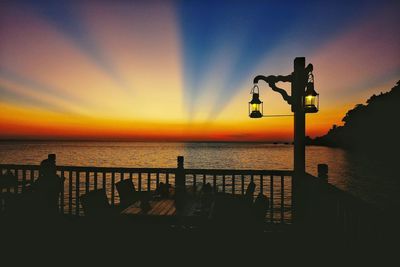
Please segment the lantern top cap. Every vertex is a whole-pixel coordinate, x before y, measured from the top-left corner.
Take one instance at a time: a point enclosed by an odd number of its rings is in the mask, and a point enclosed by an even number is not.
[[[305,92],[306,97],[307,96],[311,96],[309,95],[313,96],[317,96],[318,94],[314,89],[314,87],[312,83],[311,85],[307,86],[307,88]]]
[[[315,91],[314,86],[314,77],[312,71],[310,71],[309,75],[306,89],[305,94],[307,96],[316,96],[319,94]]]
[[[260,104],[262,103],[259,98],[259,94],[257,93],[253,93],[253,96],[251,102],[250,100],[250,104]]]
[[[259,98],[259,88],[257,84],[254,84],[253,88],[251,90],[250,94],[252,94],[252,100],[248,103],[253,104],[260,104],[262,103]]]

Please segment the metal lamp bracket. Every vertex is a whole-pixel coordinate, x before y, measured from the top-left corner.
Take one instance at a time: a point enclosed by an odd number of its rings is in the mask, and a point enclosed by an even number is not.
[[[262,80],[266,82],[270,86],[273,91],[280,93],[282,97],[285,101],[291,105],[292,105],[293,101],[292,102],[292,97],[288,95],[288,93],[283,89],[276,86],[277,81],[278,82],[291,82],[292,80],[292,75],[282,76],[283,75],[273,76],[274,75],[267,76],[259,75],[254,78],[254,84],[257,84],[259,80]]]
[[[291,82],[292,80],[292,75],[282,76],[283,75],[273,76],[274,75],[268,76],[259,75],[254,78],[254,83],[257,88],[258,88],[257,84],[259,80],[262,80],[266,82],[270,87],[273,91],[280,93],[282,97],[285,101],[291,105],[292,105],[292,97],[288,95],[288,93],[283,89],[276,86],[277,81],[278,82]],[[294,116],[291,114],[283,114],[285,115],[277,114],[273,114],[271,115],[263,115],[263,117],[285,117]]]

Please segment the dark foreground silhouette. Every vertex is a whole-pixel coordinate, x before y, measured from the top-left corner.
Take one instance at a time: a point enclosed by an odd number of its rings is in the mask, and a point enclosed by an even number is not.
[[[302,262],[319,264],[324,261],[324,266],[334,263],[344,266],[353,262],[359,264],[369,262],[373,259],[384,265],[396,255],[396,241],[388,243],[387,239],[375,244],[369,242],[352,247],[346,246],[332,238],[333,233],[329,233],[329,229],[325,229],[328,234],[321,235],[319,231],[276,228],[266,232],[256,232],[248,226],[238,224],[228,225],[222,230],[218,228],[188,229],[161,224],[147,222],[137,223],[119,218],[97,220],[86,218],[53,218],[49,220],[4,221],[0,224],[2,229],[1,249],[3,262],[24,262],[28,264],[50,262],[61,262],[79,266],[83,264],[107,264],[120,265],[120,262],[151,265],[158,264],[164,265],[193,262],[209,266],[232,264],[246,266],[268,262],[285,266],[289,264],[298,264]]]
[[[110,205],[104,189],[97,189],[86,192],[78,198],[86,216],[68,216],[57,212],[57,203],[63,181],[56,174],[55,156],[51,156],[40,163],[40,174],[27,191],[20,194],[13,194],[15,198],[6,205],[6,212],[0,214],[1,244],[0,250],[7,258],[30,261],[35,257],[39,257],[43,260],[56,256],[60,259],[69,259],[75,262],[81,262],[83,258],[89,259],[91,263],[108,259],[127,259],[131,261],[148,253],[153,254],[147,261],[159,260],[164,264],[175,263],[181,260],[185,262],[202,262],[206,264],[232,261],[247,266],[256,262],[277,260],[282,264],[302,260],[314,262],[335,253],[335,258],[340,260],[344,257],[354,257],[358,263],[382,253],[396,255],[392,252],[397,247],[391,245],[398,241],[398,221],[386,219],[383,214],[350,197],[337,199],[338,190],[328,186],[325,179],[307,178],[309,184],[303,188],[302,204],[298,207],[303,209],[304,219],[294,224],[276,223],[266,224],[264,219],[271,201],[261,193],[254,198],[256,186],[253,181],[249,183],[244,195],[235,195],[219,192],[209,182],[197,187],[187,188],[178,180],[183,170],[178,168],[176,172],[174,189],[169,183],[161,183],[154,193],[137,191],[130,179],[122,180],[115,185],[120,197],[121,205]],[[179,214],[185,214],[185,205],[181,204],[190,200],[192,195],[198,196],[200,203],[199,220],[191,221]],[[176,216],[147,216],[146,213],[162,213],[166,208],[148,205],[150,201],[159,201],[164,199],[175,202],[177,211]],[[131,213],[140,216],[131,216],[123,211],[139,200],[139,212]],[[12,173],[5,173],[0,180],[14,186],[16,182],[12,178]],[[340,202],[346,202],[350,205],[344,205],[342,216],[336,216]],[[23,253],[24,257],[14,256],[13,252]],[[300,258],[292,258],[287,255],[300,255]],[[160,256],[161,251],[168,256]],[[347,220],[353,216],[356,220]],[[385,224],[380,222],[385,218]]]
[[[37,212],[45,216],[53,216],[58,214],[59,200],[59,195],[62,189],[63,185],[63,179],[58,176],[56,172],[56,160],[54,154],[50,154],[48,158],[42,161],[40,165],[39,177],[33,184],[31,188],[32,192],[31,193],[34,203],[32,204],[36,205]]]
[[[59,198],[63,185],[63,179],[58,176],[56,172],[56,161],[55,154],[49,154],[48,158],[41,161],[38,178],[31,184],[25,187],[23,192],[20,194],[9,194],[9,198],[5,202],[5,215],[13,217],[23,217],[32,216],[45,218],[59,216]],[[18,182],[16,178],[12,173],[8,173],[6,186],[9,187],[17,188]]]

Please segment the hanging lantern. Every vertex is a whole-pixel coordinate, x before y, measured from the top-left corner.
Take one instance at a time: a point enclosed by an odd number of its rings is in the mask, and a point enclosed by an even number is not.
[[[249,117],[252,118],[259,118],[263,117],[263,103],[259,98],[259,89],[257,85],[254,85],[254,86],[251,91],[252,96],[252,100],[249,103]]]
[[[314,113],[318,112],[319,106],[319,94],[315,92],[314,85],[314,77],[312,73],[313,72],[310,72],[308,80],[304,97],[304,109],[305,113]]]

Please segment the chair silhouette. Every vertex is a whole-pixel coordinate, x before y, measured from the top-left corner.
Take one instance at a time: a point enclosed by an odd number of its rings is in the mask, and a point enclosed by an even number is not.
[[[254,194],[256,186],[254,182],[252,181],[249,183],[244,196],[244,200],[250,207],[253,203]]]
[[[120,204],[123,208],[124,207],[128,206],[135,202],[139,199],[139,195],[135,188],[133,181],[131,179],[127,179],[117,182],[115,185],[119,195],[120,199]]]
[[[15,194],[18,186],[18,180],[16,176],[10,171],[9,170],[5,172],[7,173],[0,173],[0,192],[1,192],[5,191],[10,192],[12,188],[14,190],[12,190]]]
[[[9,170],[8,170],[4,173],[0,172],[0,212],[4,211],[8,211],[11,209],[15,209],[16,203],[18,184],[18,180],[16,176]]]
[[[112,211],[110,204],[109,204],[107,196],[104,189],[97,189],[99,190],[95,190],[88,192],[88,193],[81,196],[80,199],[85,215],[91,217],[104,216],[111,215]]]
[[[254,202],[253,207],[253,211],[254,217],[257,222],[264,222],[265,217],[266,213],[269,208],[269,200],[266,196],[261,193],[259,193]]]
[[[172,195],[174,194],[174,188],[170,185],[172,184],[160,182],[157,186],[157,187],[154,193],[160,197],[163,198],[168,198]]]

